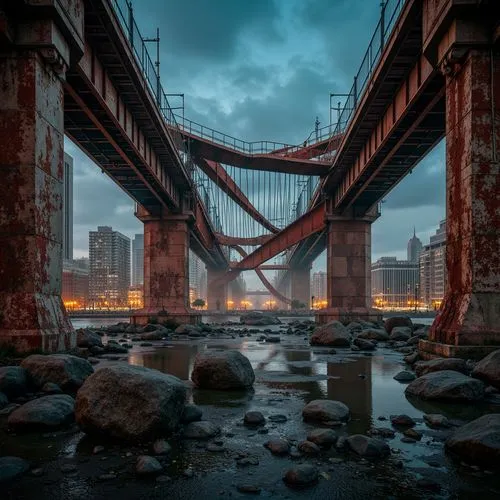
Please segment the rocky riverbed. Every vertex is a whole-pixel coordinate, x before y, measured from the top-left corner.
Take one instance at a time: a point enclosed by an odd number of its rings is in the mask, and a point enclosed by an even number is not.
[[[131,498],[240,498],[252,495],[279,498],[498,498],[500,494],[500,351],[478,363],[456,360],[419,361],[415,344],[427,335],[427,328],[402,317],[379,325],[358,322],[345,325],[334,323],[320,330],[307,320],[267,326],[257,317],[258,326],[238,324],[204,325],[200,328],[151,325],[139,330],[124,323],[105,328],[79,331],[79,348],[68,355],[3,360],[0,370],[0,488],[2,498]]]

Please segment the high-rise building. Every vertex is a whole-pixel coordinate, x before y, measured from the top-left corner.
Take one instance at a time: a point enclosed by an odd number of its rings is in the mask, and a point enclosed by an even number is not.
[[[323,304],[327,299],[327,273],[323,271],[319,271],[312,274],[311,293],[311,297],[315,296],[314,297],[314,301],[313,308],[318,304]]]
[[[197,255],[190,251],[189,254],[189,295],[190,305],[196,299],[200,298],[206,301],[207,299],[207,272],[204,263]]]
[[[96,307],[109,307],[126,306],[128,301],[128,293],[130,282],[130,239],[124,235],[107,226],[99,226],[96,231],[89,231],[89,251],[90,265],[89,298]]]
[[[445,293],[447,280],[446,259],[446,221],[442,220],[435,234],[431,236],[429,245],[425,245],[420,255],[420,284],[421,299],[429,308],[434,309],[439,308]]]
[[[63,191],[62,201],[63,223],[62,245],[63,251],[63,259],[71,261],[73,258],[73,158],[68,154],[64,153]]]
[[[136,234],[132,242],[132,286],[137,287],[144,284],[144,234]]]
[[[417,262],[411,262],[407,260],[399,260],[395,257],[382,257],[372,264],[371,269],[372,297],[373,303],[375,307],[386,309],[407,309],[415,306],[419,296],[419,266]]]
[[[82,265],[82,260],[78,259],[74,261],[64,259],[63,262],[62,285],[62,299],[65,305],[68,310],[80,309],[84,309],[88,306],[89,290],[89,268]]]
[[[422,250],[422,243],[420,239],[416,237],[415,228],[414,229],[414,233],[412,238],[408,241],[407,248],[407,260],[410,262],[419,262],[420,254]]]

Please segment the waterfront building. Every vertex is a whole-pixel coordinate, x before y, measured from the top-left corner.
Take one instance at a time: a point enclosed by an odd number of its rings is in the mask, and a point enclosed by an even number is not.
[[[207,271],[204,263],[194,252],[190,251],[189,254],[189,301],[191,305],[195,299],[199,298],[207,301]]]
[[[327,273],[323,271],[319,271],[312,274],[311,290],[310,296],[314,298],[314,302],[312,305],[313,308],[319,308],[326,307],[327,303]]]
[[[89,257],[90,261],[89,298],[94,307],[125,307],[128,303],[128,292],[130,284],[130,239],[124,235],[108,226],[99,226],[97,231],[89,231]]]
[[[139,309],[143,308],[143,285],[137,286],[130,286],[128,293],[128,306],[132,309]]]
[[[73,258],[73,159],[69,154],[64,153],[63,185],[62,202],[62,211],[63,225],[62,240],[63,258],[71,262]]]
[[[137,287],[144,284],[144,234],[136,234],[132,242],[132,286]]]
[[[89,292],[89,271],[88,266],[84,268],[80,259],[73,261],[65,259],[63,261],[62,284],[62,300],[67,310],[84,309],[88,306]]]

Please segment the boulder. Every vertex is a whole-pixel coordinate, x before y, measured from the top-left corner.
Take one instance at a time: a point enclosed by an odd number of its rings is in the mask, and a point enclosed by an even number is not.
[[[445,370],[451,370],[463,373],[467,373],[467,366],[465,360],[458,358],[436,358],[431,360],[425,361],[419,361],[414,365],[414,369],[418,377],[424,375],[428,373],[440,371]]]
[[[472,376],[478,378],[499,389],[500,389],[500,349],[491,353],[477,363],[474,368],[472,372]]]
[[[326,346],[350,347],[350,333],[341,322],[334,320],[324,325],[317,327],[314,331],[310,341],[311,345]]]
[[[28,381],[26,369],[18,366],[7,366],[5,367],[0,367],[0,392],[3,392],[8,398],[12,399],[25,394],[27,391],[27,385]]]
[[[114,325],[111,325],[106,328],[106,332],[109,334],[115,334],[124,333],[130,325],[129,323],[125,322],[121,322]]]
[[[0,484],[7,483],[20,477],[29,470],[29,463],[25,460],[18,457],[6,456],[0,458]]]
[[[251,365],[248,359],[238,351],[232,350],[227,351],[207,351],[196,356],[192,373],[191,378],[197,388],[208,389],[213,389],[226,390],[251,388],[255,380],[255,375]]]
[[[320,454],[321,451],[318,445],[310,441],[306,440],[301,442],[297,445],[297,449],[302,453],[305,455],[316,455]]]
[[[183,412],[186,394],[186,387],[178,378],[147,368],[123,364],[101,368],[87,379],[77,394],[75,409],[76,421],[84,432],[132,441],[143,440],[172,433],[178,426]]]
[[[365,458],[381,458],[390,455],[390,447],[386,442],[380,439],[368,437],[368,436],[358,434],[350,436],[346,439],[347,447],[358,455]]]
[[[385,320],[384,325],[386,331],[390,334],[395,327],[409,327],[413,331],[413,324],[409,316],[400,315],[402,316],[394,316],[389,318]]]
[[[220,427],[208,421],[196,421],[188,424],[184,429],[183,436],[188,439],[209,439],[219,434],[220,432]]]
[[[366,328],[361,331],[357,336],[357,338],[368,339],[372,340],[385,341],[389,340],[389,335],[385,329],[373,328]]]
[[[18,431],[47,430],[54,430],[71,424],[74,420],[74,407],[75,401],[71,396],[63,394],[56,394],[42,397],[28,402],[13,411],[8,418],[8,426]]]
[[[74,356],[66,354],[54,354],[50,355],[32,355],[24,359],[21,365],[28,373],[34,384],[38,387],[42,387],[45,383],[50,382],[57,384],[65,391],[76,391],[94,371],[92,366],[87,360]]]
[[[188,335],[192,333],[201,333],[201,329],[196,325],[190,324],[184,324],[179,326],[174,330],[175,335],[176,334],[181,335]]]
[[[307,440],[314,443],[319,446],[327,448],[333,445],[337,442],[337,436],[335,432],[330,429],[325,429],[319,428],[313,430],[309,432],[307,436]]]
[[[302,413],[304,420],[309,421],[318,421],[322,422],[333,421],[347,421],[350,414],[349,408],[343,403],[339,401],[329,400],[313,400],[304,407]]]
[[[284,439],[276,438],[268,441],[263,445],[270,450],[272,454],[279,455],[287,455],[290,451],[290,445],[288,441]]]
[[[401,426],[412,427],[416,425],[416,423],[412,418],[405,414],[401,414],[399,415],[392,415],[391,418],[391,423],[395,426]]]
[[[500,413],[484,415],[473,421],[461,427],[448,438],[445,444],[446,450],[456,455],[466,462],[481,465],[489,469],[500,469]]]
[[[402,326],[397,326],[392,328],[390,335],[390,340],[399,341],[405,341],[409,340],[412,334],[412,330],[410,327]]]
[[[303,486],[317,482],[319,477],[318,470],[314,466],[307,464],[299,465],[293,468],[288,470],[285,474],[283,478],[284,482],[291,485]]]
[[[451,424],[447,417],[443,415],[439,414],[424,414],[423,418],[426,423],[431,427],[437,428],[442,427],[446,428],[451,426]]]
[[[484,395],[484,385],[481,381],[471,378],[456,371],[446,370],[428,373],[411,382],[406,388],[405,393],[408,396],[417,396],[423,399],[427,399],[453,401],[476,401],[482,399]]]
[[[136,470],[137,474],[142,475],[149,475],[156,474],[160,473],[163,469],[162,465],[160,463],[156,458],[149,456],[144,455],[139,457],[138,458],[136,466]]]
[[[244,417],[244,421],[245,425],[251,426],[255,426],[264,425],[266,420],[264,416],[261,412],[255,411],[250,411],[246,413]]]
[[[359,348],[360,350],[371,351],[376,349],[376,344],[369,340],[361,338],[357,337],[359,338],[354,339],[353,344]]]
[[[81,348],[103,347],[101,336],[93,331],[89,329],[78,329],[77,332],[77,346]]]

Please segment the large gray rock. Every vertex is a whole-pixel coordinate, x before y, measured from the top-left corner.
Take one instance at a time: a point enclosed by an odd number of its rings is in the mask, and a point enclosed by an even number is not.
[[[311,345],[347,347],[350,345],[350,334],[348,329],[339,321],[334,320],[324,325],[317,327],[314,331],[310,341]]]
[[[500,414],[487,414],[461,427],[449,437],[445,444],[446,449],[467,462],[482,465],[489,469],[500,469]]]
[[[226,390],[250,388],[253,384],[255,380],[255,375],[251,365],[248,359],[238,351],[232,350],[226,351],[208,351],[197,355],[195,359],[194,366],[191,378],[194,383],[198,388]]]
[[[410,327],[413,331],[413,324],[409,316],[400,315],[402,316],[394,316],[389,318],[385,320],[384,324],[386,331],[390,334],[394,327]]]
[[[413,381],[406,387],[405,394],[412,396],[417,396],[423,399],[429,399],[453,401],[476,401],[482,399],[484,395],[484,384],[480,381],[469,377],[456,371],[446,370],[442,371],[432,372],[422,376]]]
[[[9,482],[18,478],[22,475],[29,470],[29,463],[23,459],[16,457],[9,456],[0,457],[0,484]]]
[[[417,376],[421,376],[433,372],[445,370],[449,370],[456,371],[462,373],[467,373],[467,366],[465,360],[458,358],[436,358],[431,360],[425,361],[419,361],[413,366]]]
[[[78,329],[77,332],[77,346],[81,348],[103,347],[101,336],[95,332],[89,329]]]
[[[398,327],[393,327],[390,334],[390,340],[399,341],[405,341],[409,340],[412,334],[412,330],[410,327],[402,326],[396,326]]]
[[[177,427],[183,413],[187,388],[178,378],[154,370],[132,365],[116,365],[102,368],[89,377],[77,393],[75,409],[76,421],[85,433],[105,435],[114,438],[132,441],[148,439],[172,433]]]
[[[331,421],[347,421],[350,414],[349,408],[343,403],[339,401],[329,400],[313,400],[304,407],[302,413],[304,420],[309,421],[318,421],[322,422]]]
[[[3,392],[7,397],[11,399],[24,394],[27,392],[27,385],[28,381],[27,377],[27,373],[24,368],[17,366],[8,366],[4,367],[0,367],[0,392]]]
[[[500,389],[500,349],[491,353],[477,363],[472,373],[472,376],[478,378],[499,389]]]
[[[389,335],[385,329],[373,328],[366,328],[361,331],[357,336],[359,338],[372,340],[385,341],[389,340]]]
[[[358,434],[350,436],[346,439],[347,446],[358,455],[367,458],[381,458],[390,455],[390,446],[384,441],[376,438],[372,438],[367,436]]]
[[[41,387],[48,382],[52,382],[58,385],[65,391],[76,391],[94,371],[92,366],[87,360],[74,356],[66,354],[54,354],[50,355],[32,355],[23,360],[21,365],[28,373],[32,381],[37,387]]]
[[[71,396],[63,394],[55,394],[42,397],[28,402],[13,411],[8,418],[8,424],[11,428],[21,431],[44,430],[52,430],[67,426],[74,421],[74,407],[75,401]]]

